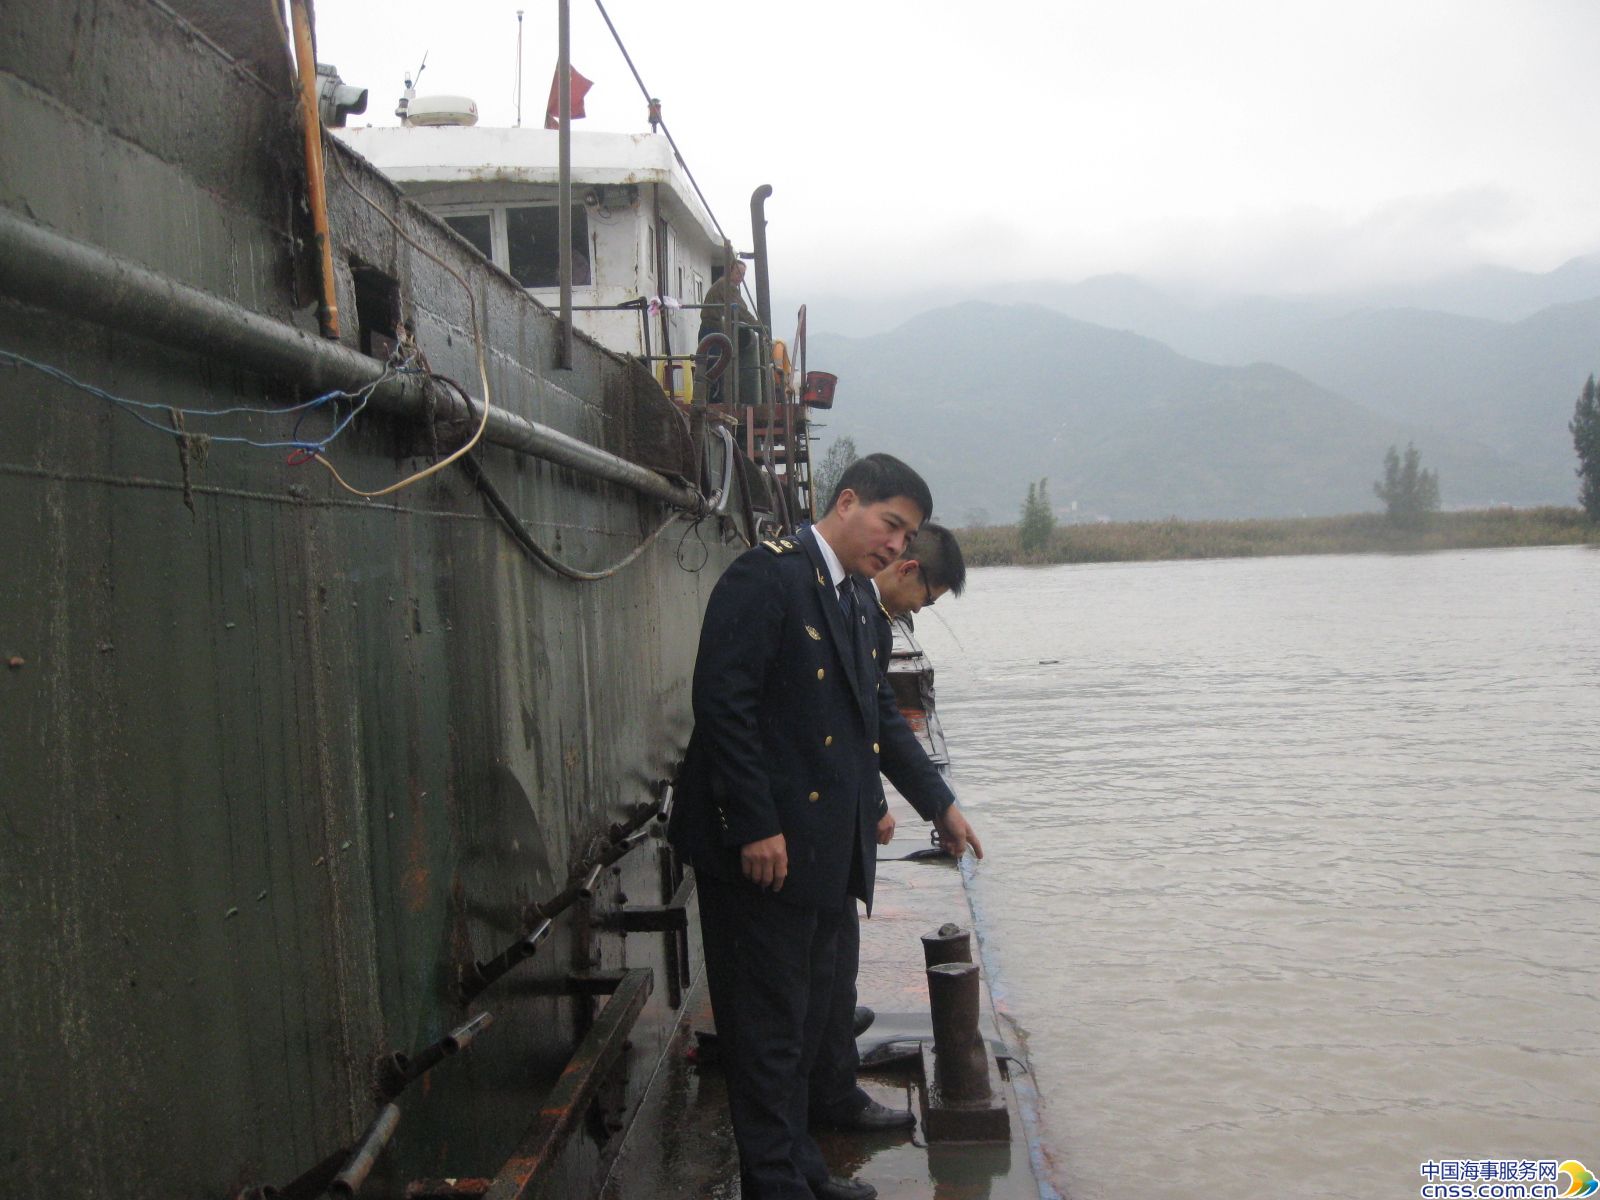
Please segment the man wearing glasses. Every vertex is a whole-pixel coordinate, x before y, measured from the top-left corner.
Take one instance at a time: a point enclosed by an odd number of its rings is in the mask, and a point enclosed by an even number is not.
[[[878,1132],[915,1127],[916,1118],[909,1109],[892,1109],[872,1099],[857,1083],[859,1056],[855,1039],[872,1023],[872,1010],[856,1007],[860,936],[856,899],[847,897],[847,910],[839,930],[829,1017],[809,1080],[811,1126],[849,1132]],[[876,660],[880,674],[887,673],[893,642],[892,620],[906,621],[948,593],[959,597],[964,587],[966,570],[958,542],[952,532],[939,524],[924,523],[898,560],[881,570],[871,581],[879,602],[874,622],[878,647]],[[888,845],[893,836],[896,822],[880,794],[877,838],[880,845]]]

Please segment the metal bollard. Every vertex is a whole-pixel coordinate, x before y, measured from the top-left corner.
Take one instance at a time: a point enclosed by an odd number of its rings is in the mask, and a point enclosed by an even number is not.
[[[987,1049],[978,1029],[979,1005],[979,969],[969,962],[948,962],[929,966],[927,972],[937,1066],[936,1088],[947,1104],[982,1104],[990,1100],[991,1092],[988,1074]]]
[[[921,936],[925,957],[925,966],[930,967],[945,963],[972,963],[972,958],[969,932],[952,922],[948,922],[932,933]]]

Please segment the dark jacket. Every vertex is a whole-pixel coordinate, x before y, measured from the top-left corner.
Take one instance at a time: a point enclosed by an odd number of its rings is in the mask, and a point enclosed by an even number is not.
[[[704,619],[693,684],[694,730],[678,783],[668,837],[690,865],[728,881],[741,881],[740,846],[781,833],[785,836],[789,874],[777,898],[797,905],[837,908],[850,893],[871,905],[880,768],[926,819],[933,819],[954,799],[901,716],[877,663],[881,651],[876,604],[870,588],[855,582],[857,619],[849,628],[810,528],[790,538],[770,540],[741,555],[713,589]]]

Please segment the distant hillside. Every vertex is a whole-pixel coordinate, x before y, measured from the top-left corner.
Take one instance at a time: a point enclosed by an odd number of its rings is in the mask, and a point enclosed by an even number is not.
[[[1370,310],[1262,336],[1257,356],[1289,368],[1392,419],[1456,433],[1491,445],[1525,466],[1527,484],[1552,502],[1570,502],[1573,492],[1573,450],[1567,426],[1584,379],[1600,365],[1600,298],[1553,307],[1513,324],[1412,309]]]
[[[983,511],[996,521],[1011,519],[1030,479],[1048,475],[1056,507],[1117,518],[1177,516],[1197,518],[1341,513],[1375,507],[1371,489],[1387,446],[1415,438],[1440,475],[1446,504],[1532,503],[1551,499],[1513,459],[1470,439],[1388,418],[1278,366],[1217,366],[1187,358],[1148,338],[1077,321],[1037,306],[970,303],[928,312],[891,331],[860,339],[818,335],[811,340],[811,364],[840,375],[839,397],[823,440],[850,433],[861,450],[884,449],[901,454],[927,473],[941,517],[961,523]]]
[[[1107,274],[1070,282],[1059,280],[1019,280],[997,285],[954,287],[937,296],[945,304],[975,299],[1000,304],[1037,303],[1094,324],[1141,333],[1205,361],[1246,362],[1258,357],[1261,337],[1312,322],[1374,309],[1421,309],[1505,323],[1522,321],[1545,309],[1600,297],[1600,255],[1574,258],[1550,272],[1538,273],[1484,265],[1413,284],[1381,286],[1308,296],[1231,294],[1201,302],[1127,274]],[[930,292],[925,288],[833,294],[812,291],[803,296],[778,295],[779,330],[787,331],[798,303],[808,303],[811,330],[863,337],[890,330],[930,307]]]

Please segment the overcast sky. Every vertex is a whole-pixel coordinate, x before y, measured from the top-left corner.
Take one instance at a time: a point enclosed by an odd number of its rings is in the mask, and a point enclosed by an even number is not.
[[[1298,292],[1424,278],[1481,261],[1541,271],[1600,248],[1600,132],[1597,128],[1600,5],[1591,0],[1095,0],[888,1],[609,0],[607,8],[723,225],[748,249],[748,193],[763,181],[776,189],[768,207],[773,264],[790,290],[875,293],[1032,279],[1074,280],[1110,271],[1205,288]],[[471,94],[485,124],[512,124],[518,4],[475,0],[323,0],[318,6],[318,57],[372,92],[368,114],[352,123],[391,124],[405,74],[429,53],[418,91]],[[582,130],[646,130],[644,103],[592,0],[572,0],[574,66],[595,82]],[[524,0],[524,124],[540,125],[556,56],[555,0]]]

